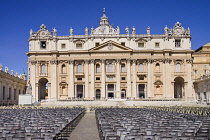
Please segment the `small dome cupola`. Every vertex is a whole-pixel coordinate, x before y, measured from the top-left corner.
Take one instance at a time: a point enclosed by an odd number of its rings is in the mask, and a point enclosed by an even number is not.
[[[100,22],[100,25],[109,25],[108,16],[107,18],[105,8],[102,9],[104,9],[103,13],[103,17],[102,15]]]

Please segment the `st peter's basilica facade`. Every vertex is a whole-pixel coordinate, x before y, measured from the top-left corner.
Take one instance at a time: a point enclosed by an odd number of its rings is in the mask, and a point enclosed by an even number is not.
[[[146,30],[146,34],[136,34],[135,26],[131,28],[125,27],[125,34],[120,34],[120,29],[118,26],[114,28],[109,23],[108,18],[104,10],[99,27],[95,28],[85,29],[85,35],[74,35],[74,31],[71,27],[69,36],[57,36],[57,30],[54,28],[52,32],[48,31],[44,24],[40,25],[40,30],[37,32],[30,31],[28,59],[29,73],[29,79],[32,86],[33,101],[39,101],[46,98],[52,100],[81,98],[84,99],[107,99],[111,98],[120,99],[128,98],[143,99],[174,99],[189,100],[194,98],[193,84],[191,79],[192,61],[192,54],[190,29],[184,29],[178,21],[171,30],[167,26],[163,28],[163,34],[150,34],[150,26]]]

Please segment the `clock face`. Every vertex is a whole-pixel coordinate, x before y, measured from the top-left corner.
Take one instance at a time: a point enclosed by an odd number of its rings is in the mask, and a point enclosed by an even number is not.
[[[42,31],[41,33],[40,31],[40,36],[46,36],[48,34],[44,31]]]
[[[173,32],[175,32],[175,34],[179,35],[183,32],[182,31],[181,29],[177,29]]]

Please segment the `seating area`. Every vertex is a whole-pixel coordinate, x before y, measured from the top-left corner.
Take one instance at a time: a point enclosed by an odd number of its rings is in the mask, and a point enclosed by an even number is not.
[[[175,108],[179,111],[178,108],[180,107],[174,107],[174,110],[167,110],[167,108],[162,107],[161,109],[157,107],[149,107],[145,108],[97,108],[95,112],[99,133],[100,139],[103,140],[210,140],[210,117],[206,115],[198,115],[176,112]],[[189,110],[193,110],[195,108],[184,108]]]
[[[76,107],[72,108],[64,107],[56,107],[52,108],[48,107],[47,108],[39,107],[1,107],[0,110],[0,140],[53,140],[51,139],[57,140],[61,139],[63,140],[67,139],[70,134],[75,127],[83,116],[84,116],[85,112],[85,108]]]

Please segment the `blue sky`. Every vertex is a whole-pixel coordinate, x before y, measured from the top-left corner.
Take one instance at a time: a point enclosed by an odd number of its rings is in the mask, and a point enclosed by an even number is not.
[[[13,69],[15,72],[22,73],[23,68],[27,74],[27,58],[26,53],[28,50],[28,46],[29,30],[38,31],[41,24],[45,24],[50,32],[54,26],[58,30],[57,35],[61,36],[64,35],[69,35],[69,30],[71,26],[74,30],[74,34],[84,34],[85,27],[91,28],[92,26],[96,27],[99,25],[99,21],[102,14],[103,8],[106,8],[106,12],[110,22],[115,27],[119,25],[121,33],[125,33],[125,26],[131,27],[135,25],[137,34],[145,34],[148,26],[151,28],[151,34],[163,34],[163,29],[166,25],[171,29],[177,21],[181,22],[184,28],[190,27],[192,38],[192,48],[195,49],[209,42],[210,42],[210,1],[208,0],[0,0],[0,62],[4,67],[7,66],[11,70]]]

